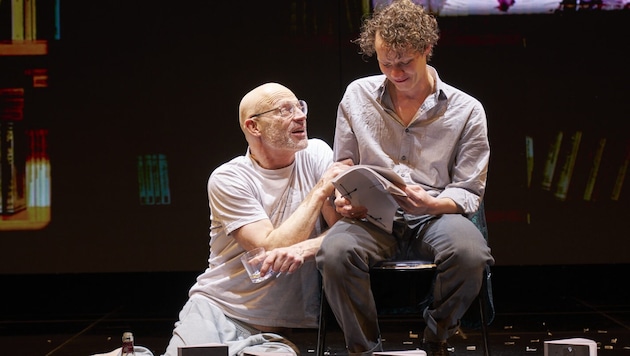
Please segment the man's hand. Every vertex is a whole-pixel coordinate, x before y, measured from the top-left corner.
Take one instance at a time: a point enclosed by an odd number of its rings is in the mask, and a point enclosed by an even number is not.
[[[263,276],[268,273],[270,269],[277,273],[291,273],[295,271],[303,265],[305,260],[304,256],[304,250],[297,246],[290,246],[288,247],[277,248],[267,252],[267,256],[264,261],[260,271]]]
[[[360,219],[367,217],[367,208],[360,206],[354,206],[351,201],[344,196],[337,192],[336,193],[336,197],[334,201],[335,208],[338,213],[347,218]]]
[[[324,188],[330,193],[327,195],[332,195],[335,190],[335,188],[332,182],[340,173],[344,171],[349,167],[353,165],[353,161],[350,159],[346,159],[341,161],[335,162],[329,167],[320,180],[324,183]]]
[[[406,197],[392,195],[398,203],[399,205],[406,213],[414,215],[422,215],[429,214],[433,215],[461,213],[461,209],[457,206],[453,200],[449,198],[436,198],[427,193],[420,185],[408,185],[403,189],[407,195]]]

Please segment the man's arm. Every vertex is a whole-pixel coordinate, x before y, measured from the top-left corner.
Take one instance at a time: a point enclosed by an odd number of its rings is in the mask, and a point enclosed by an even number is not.
[[[329,207],[328,198],[334,191],[334,187],[331,182],[336,175],[347,167],[346,162],[334,162],[295,211],[281,225],[274,229],[270,220],[265,219],[243,226],[232,233],[236,241],[246,250],[261,246],[270,251],[277,248],[290,246],[308,239],[311,234],[320,215],[321,212],[329,226],[340,218],[333,208]]]

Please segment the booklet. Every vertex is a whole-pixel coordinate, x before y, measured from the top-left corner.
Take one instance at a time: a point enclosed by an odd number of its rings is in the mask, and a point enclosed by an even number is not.
[[[373,352],[373,355],[378,356],[425,356],[428,354],[423,350],[417,349],[415,350],[409,350],[391,351]]]
[[[395,172],[387,168],[369,165],[354,165],[338,175],[332,182],[338,191],[355,205],[360,205],[367,208],[367,220],[386,231],[392,233],[393,219],[398,208],[398,204],[392,195],[406,196],[406,193],[400,188],[406,185],[403,179]]]

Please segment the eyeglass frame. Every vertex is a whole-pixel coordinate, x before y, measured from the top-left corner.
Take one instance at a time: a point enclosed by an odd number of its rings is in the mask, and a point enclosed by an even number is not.
[[[289,115],[291,116],[283,117],[283,119],[287,119],[292,118],[295,116],[295,109],[298,108],[301,110],[304,115],[306,115],[308,111],[308,105],[306,101],[301,99],[300,98],[297,102],[297,106],[294,102],[292,106],[293,110],[293,112]],[[272,109],[259,113],[254,114],[249,117],[251,119],[262,116],[263,115],[274,111],[283,109],[283,106],[279,106]],[[282,115],[279,116],[282,117]]]

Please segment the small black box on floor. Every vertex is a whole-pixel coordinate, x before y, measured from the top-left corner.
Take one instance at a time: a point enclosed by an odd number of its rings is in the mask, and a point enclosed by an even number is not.
[[[223,344],[210,343],[210,344],[189,345],[187,346],[178,347],[178,356],[228,356],[228,346]]]
[[[547,341],[544,342],[544,356],[597,356],[597,346],[595,341],[582,338],[574,338],[570,339]]]

